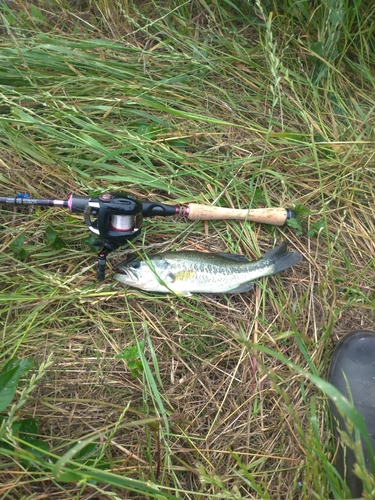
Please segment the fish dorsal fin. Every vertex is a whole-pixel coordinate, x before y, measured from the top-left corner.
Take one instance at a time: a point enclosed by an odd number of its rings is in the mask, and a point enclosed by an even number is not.
[[[215,255],[228,260],[238,262],[248,263],[250,262],[248,258],[246,256],[238,254],[222,253],[216,253]]]

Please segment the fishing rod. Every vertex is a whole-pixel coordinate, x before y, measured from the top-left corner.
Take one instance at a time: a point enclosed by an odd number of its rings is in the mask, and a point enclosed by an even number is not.
[[[227,219],[250,221],[280,226],[285,224],[287,220],[295,217],[294,210],[281,208],[247,209],[234,209],[209,206],[192,203],[186,206],[172,205],[156,202],[142,202],[132,195],[124,192],[115,193],[103,193],[96,197],[85,197],[72,195],[66,200],[31,198],[28,194],[20,193],[15,196],[0,196],[0,204],[27,205],[68,208],[72,212],[78,212],[83,213],[84,220],[89,230],[100,237],[101,241],[97,245],[103,247],[98,255],[97,277],[99,281],[105,278],[106,258],[108,254],[140,235],[143,218],[159,216],[163,217],[172,216],[183,216],[193,221]]]

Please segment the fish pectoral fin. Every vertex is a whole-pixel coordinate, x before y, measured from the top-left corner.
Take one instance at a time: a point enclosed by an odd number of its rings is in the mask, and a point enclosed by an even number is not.
[[[174,282],[175,280],[175,275],[172,273],[170,273],[165,277],[164,281],[166,285],[167,283],[167,285]]]
[[[167,283],[171,283],[182,282],[188,280],[194,276],[195,275],[195,271],[191,270],[183,270],[173,273],[169,273],[165,281]]]
[[[224,293],[244,293],[250,291],[254,286],[254,282],[246,282]]]
[[[193,295],[189,291],[185,290],[180,290],[178,285],[185,280],[187,280],[195,274],[195,271],[181,271],[174,273],[170,273],[166,276],[164,281],[167,288],[175,294],[179,296],[183,296],[187,297]],[[172,285],[175,284],[175,286]]]

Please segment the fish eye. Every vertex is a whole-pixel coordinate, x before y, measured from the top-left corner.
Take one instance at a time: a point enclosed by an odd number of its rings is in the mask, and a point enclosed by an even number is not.
[[[130,267],[133,269],[138,269],[140,267],[141,263],[138,261],[134,261],[136,262],[131,263]]]

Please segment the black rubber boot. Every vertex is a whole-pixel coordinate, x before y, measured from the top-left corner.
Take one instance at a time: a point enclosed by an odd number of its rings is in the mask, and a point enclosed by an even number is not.
[[[355,407],[362,416],[366,424],[372,446],[375,454],[375,332],[364,330],[351,332],[339,341],[335,349],[331,362],[328,377],[328,381],[333,385],[346,397],[352,400]],[[336,467],[338,471],[345,480],[354,498],[362,496],[363,489],[362,482],[353,472],[355,460],[353,451],[347,447],[346,449],[340,446],[337,457]],[[332,401],[329,402],[333,418],[336,439],[340,436],[338,427],[346,432],[346,427],[343,420]],[[362,440],[362,445],[366,466],[371,472],[368,450]],[[347,383],[351,389],[348,395]]]

